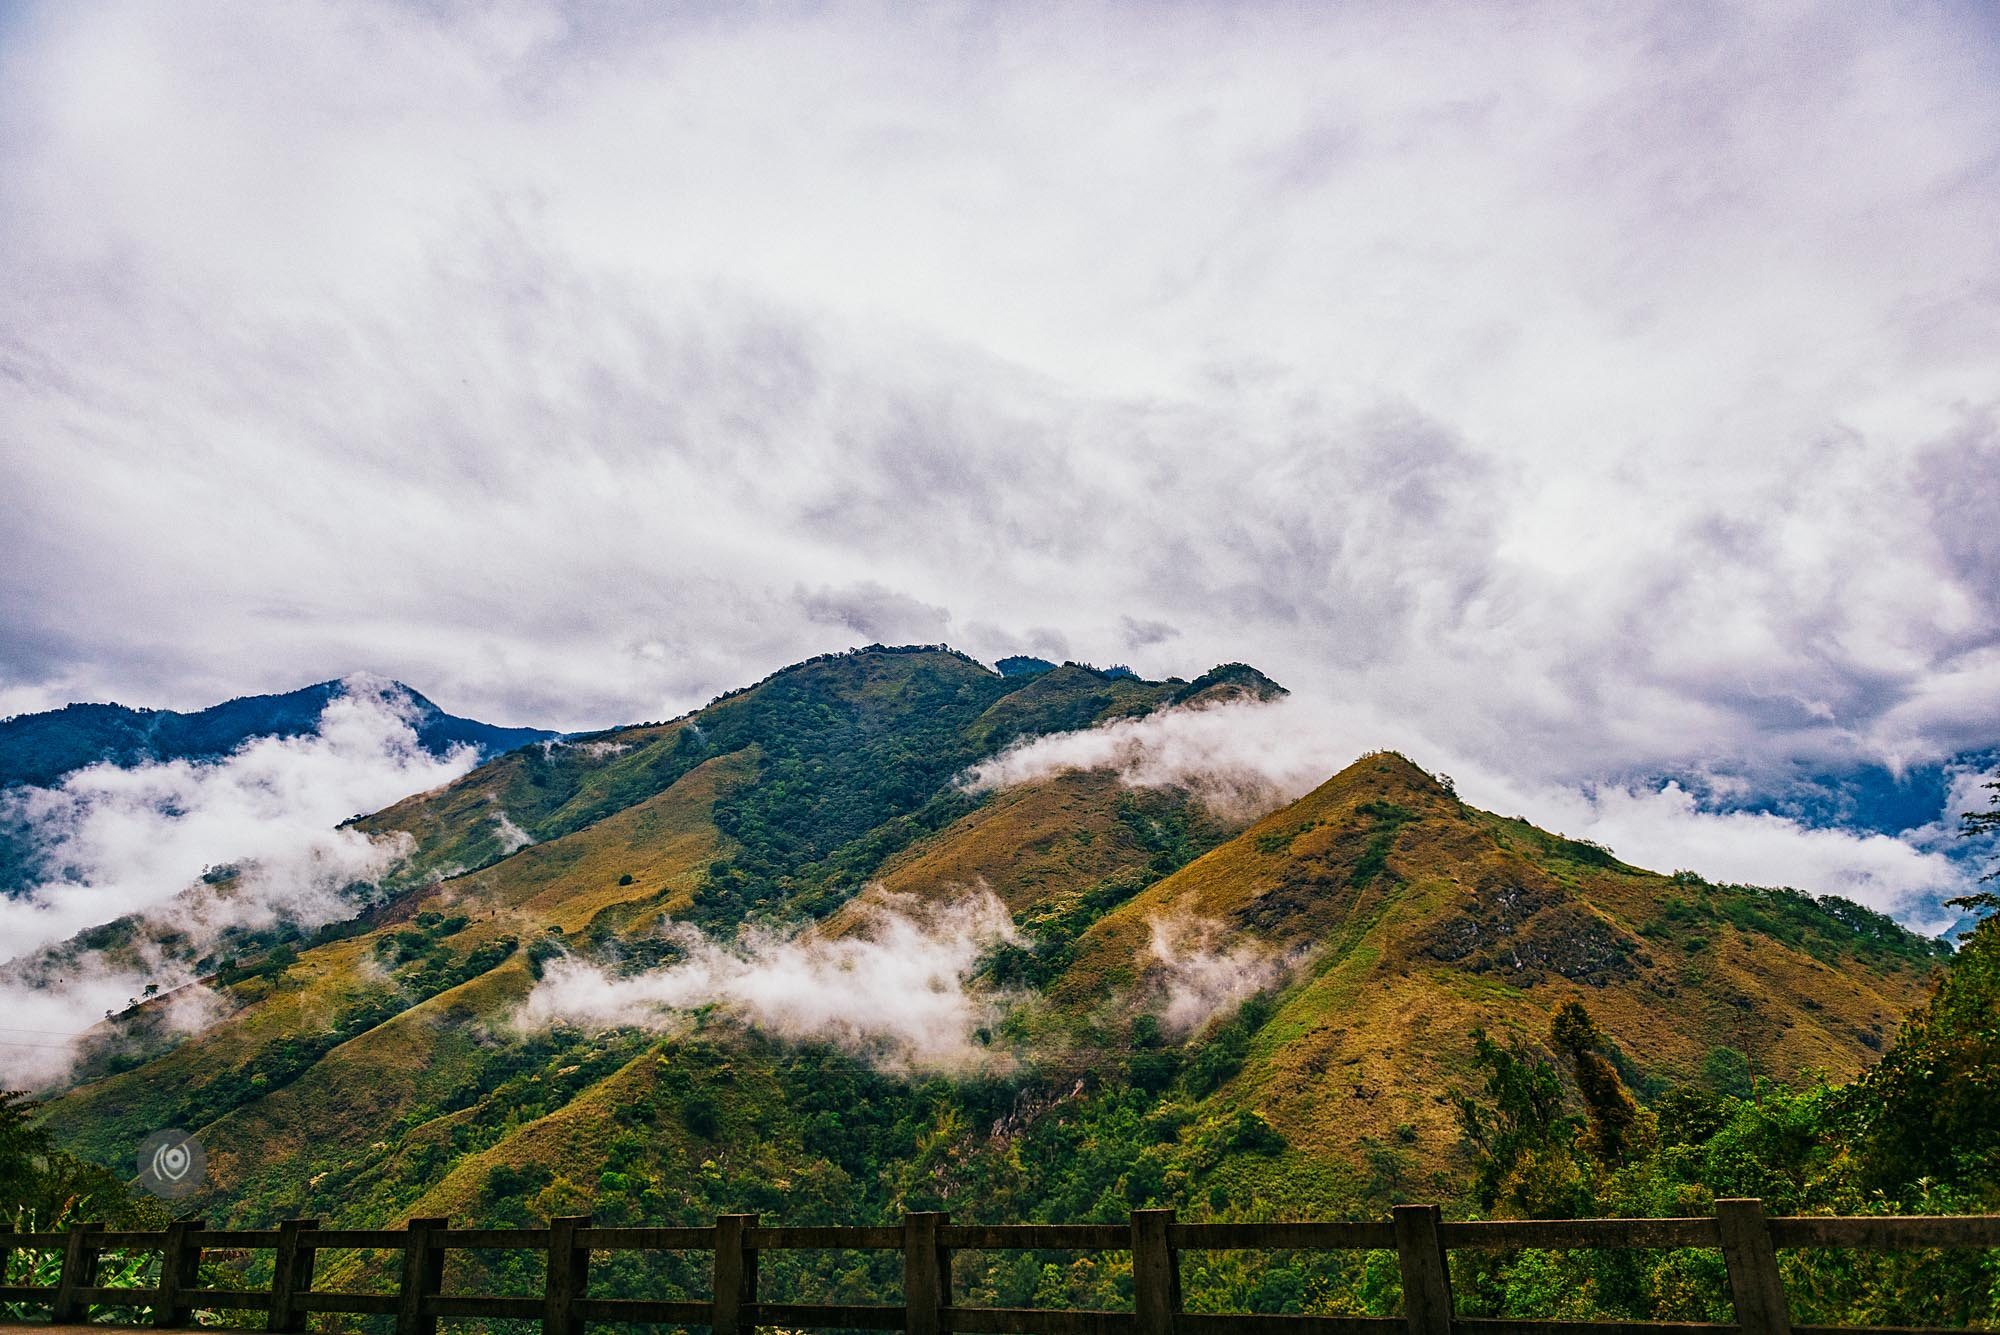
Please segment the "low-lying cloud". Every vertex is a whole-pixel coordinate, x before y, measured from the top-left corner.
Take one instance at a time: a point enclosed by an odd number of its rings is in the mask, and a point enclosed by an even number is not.
[[[531,845],[535,842],[532,835],[517,824],[503,808],[498,811],[494,819],[503,854],[511,854]]]
[[[76,1060],[84,1034],[103,1016],[125,1010],[151,984],[159,986],[161,999],[153,1003],[165,1032],[197,1032],[229,1008],[219,995],[197,981],[184,963],[161,959],[156,967],[136,968],[111,964],[98,955],[82,955],[37,985],[16,976],[0,978],[0,1006],[5,1006],[6,1024],[0,1027],[0,1087],[38,1089],[62,1079]]]
[[[718,940],[687,924],[668,923],[661,932],[686,953],[679,963],[624,977],[575,959],[553,961],[518,1015],[525,1028],[567,1025],[677,1030],[701,1007],[720,1006],[762,1031],[795,1042],[828,1042],[892,1071],[957,1073],[1005,1065],[1008,1058],[981,1042],[981,1032],[999,1020],[1003,999],[970,984],[982,955],[995,945],[1019,940],[1006,907],[983,887],[941,902],[873,890],[855,906],[856,929],[841,937],[750,927],[732,941]]]
[[[405,850],[405,838],[373,838],[338,822],[451,780],[469,769],[477,758],[469,747],[436,758],[420,745],[407,697],[378,681],[356,677],[325,707],[315,733],[290,738],[258,737],[219,761],[147,763],[127,768],[102,763],[74,773],[52,788],[15,788],[0,798],[10,822],[28,830],[43,868],[28,891],[0,899],[0,996],[14,1022],[0,1040],[0,1074],[19,1081],[59,1073],[75,1035],[152,984],[167,992],[193,982],[187,947],[198,953],[231,927],[258,928],[282,921],[309,928],[352,915],[351,889],[382,877]],[[127,917],[179,934],[185,945],[171,957],[147,944],[144,932],[116,962],[71,949],[54,959],[34,957],[86,930]]]
[[[75,772],[54,788],[21,788],[4,794],[9,814],[27,826],[41,854],[44,875],[26,894],[0,901],[0,934],[14,957],[123,916],[172,907],[178,921],[185,912],[182,895],[212,869],[236,868],[238,875],[227,898],[209,897],[206,922],[257,926],[282,917],[314,926],[346,912],[345,888],[384,873],[400,850],[397,844],[338,826],[341,821],[452,780],[472,768],[477,754],[468,746],[439,759],[420,745],[406,698],[384,685],[357,678],[325,707],[314,734],[254,739],[220,761],[148,763],[125,768],[103,763]]]
[[[1230,943],[1231,930],[1219,921],[1183,916],[1156,916],[1148,918],[1149,940],[1143,955],[1147,979],[1163,989],[1158,1012],[1163,1028],[1176,1038],[1192,1035],[1216,1019],[1231,1013],[1253,996],[1279,984],[1304,960],[1301,954],[1280,955],[1260,941],[1238,939]]]
[[[1936,902],[1971,885],[1972,873],[1942,850],[1972,789],[1968,781],[1936,825],[1899,836],[1814,827],[1780,815],[1706,808],[1680,783],[1575,786],[1520,781],[1375,715],[1296,693],[1271,702],[1233,701],[1197,709],[1173,709],[1022,743],[969,770],[960,782],[975,792],[1003,788],[1082,770],[1110,771],[1132,787],[1186,787],[1223,813],[1249,821],[1304,795],[1367,750],[1390,745],[1428,766],[1452,772],[1460,795],[1476,806],[1526,818],[1570,837],[1601,842],[1629,862],[1662,870],[1689,869],[1716,880],[1789,887],[1841,896],[1894,915],[1920,930],[1941,930],[1951,919]]]
[[[1329,717],[1284,707],[1290,696],[1273,703],[1239,699],[1201,707],[1170,709],[1082,730],[1043,736],[1019,743],[968,769],[959,781],[970,792],[1007,788],[1077,771],[1111,771],[1134,788],[1183,788],[1192,791],[1220,814],[1248,821],[1267,813],[1309,791],[1331,774],[1329,756],[1355,754],[1370,742],[1361,740],[1365,729],[1339,729]],[[1299,735],[1299,723],[1309,716],[1313,725],[1309,735]]]

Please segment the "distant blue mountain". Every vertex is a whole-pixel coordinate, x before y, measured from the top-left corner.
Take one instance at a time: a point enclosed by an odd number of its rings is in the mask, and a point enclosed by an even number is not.
[[[192,713],[104,704],[72,704],[56,710],[0,719],[0,787],[21,785],[50,786],[78,769],[104,761],[124,767],[146,762],[215,760],[259,736],[292,737],[315,732],[325,706],[348,689],[341,680],[330,680],[283,694],[242,697]],[[484,760],[532,742],[556,738],[561,734],[542,729],[498,726],[449,714],[407,686],[392,682],[388,688],[406,693],[421,746],[438,757],[461,745],[473,745]]]

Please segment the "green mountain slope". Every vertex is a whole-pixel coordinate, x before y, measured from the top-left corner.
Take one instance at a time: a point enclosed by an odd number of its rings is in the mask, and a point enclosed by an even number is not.
[[[1115,679],[1071,665],[1036,679],[1006,679],[950,651],[870,651],[809,661],[682,719],[512,752],[440,791],[415,797],[359,822],[372,834],[407,833],[415,845],[392,899],[362,922],[327,932],[276,970],[252,968],[221,992],[238,1009],[191,1041],[145,1061],[120,1053],[121,1039],[152,1021],[171,997],[108,1029],[87,1069],[109,1072],[66,1095],[59,1118],[79,1150],[111,1163],[152,1126],[178,1125],[258,1148],[212,1156],[218,1198],[283,1210],[346,1178],[394,1180],[384,1193],[354,1196],[356,1209],[393,1209],[436,1165],[424,1154],[409,1168],[404,1142],[420,1124],[445,1123],[509,1080],[581,1047],[521,1039],[508,1019],[542,960],[564,949],[642,955],[662,914],[727,931],[752,910],[783,920],[833,912],[886,860],[933,830],[986,809],[951,786],[952,776],[983,755],[995,703],[1058,676],[1071,680],[1047,712],[1018,706],[1008,732],[1014,737],[1157,707],[1184,684]],[[1095,792],[1124,851],[1103,862],[1105,872],[1151,867],[1160,855],[1115,814],[1125,795],[1101,783]],[[451,1153],[470,1144],[459,1129]]]
[[[1074,773],[975,797],[952,779],[1003,741],[1275,686],[1238,665],[1196,682],[1145,682],[1070,665],[1006,678],[947,650],[873,650],[804,663],[680,719],[524,749],[360,822],[412,838],[411,863],[372,914],[220,987],[230,1012],[189,1041],[119,1057],[120,1032],[145,1026],[149,1010],[106,1030],[93,1077],[53,1102],[47,1122],[67,1145],[109,1164],[161,1125],[196,1130],[210,1151],[207,1217],[251,1223],[303,1212],[353,1225],[430,1212],[497,1223],[585,1210],[606,1221],[683,1222],[744,1208],[801,1221],[868,1220],[899,1209],[949,1207],[972,1219],[1117,1217],[1133,1205],[1172,1203],[1194,1214],[1364,1209],[1415,1190],[1446,1191],[1462,1170],[1450,1095],[1472,1078],[1472,1027],[1538,1040],[1561,1001],[1585,1000],[1641,1094],[1669,1079],[1711,1079],[1734,1059],[1761,1075],[1858,1072],[1926,986],[1937,948],[1854,906],[1658,875],[1523,824],[1474,810],[1401,756],[1373,755],[1245,830],[1180,790],[1130,790],[1105,773]],[[881,1069],[822,1044],[790,1043],[745,1025],[727,1006],[699,1006],[667,1033],[582,1024],[523,1030],[519,1006],[561,956],[594,962],[611,979],[641,977],[687,950],[657,931],[663,917],[725,937],[753,916],[835,942],[872,930],[855,897],[868,884],[920,904],[991,891],[1020,933],[982,956],[976,983],[1010,999],[984,1042],[992,1059],[955,1077]],[[1025,1301],[1042,1279],[997,1266],[976,1278],[997,1300]]]

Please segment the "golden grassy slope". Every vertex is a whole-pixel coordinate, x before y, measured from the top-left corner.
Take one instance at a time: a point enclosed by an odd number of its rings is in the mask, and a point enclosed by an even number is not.
[[[1144,868],[1152,855],[1118,813],[1120,800],[1130,793],[1114,776],[1102,772],[1069,774],[998,792],[976,809],[886,861],[876,879],[890,891],[929,895],[983,882],[1016,914],[1035,908],[1055,897],[1084,889],[1112,876]]]
[[[224,992],[244,1005],[204,1029],[200,1042],[180,1045],[138,1068],[92,1081],[61,1096],[64,1121],[108,1142],[136,1144],[159,1125],[155,1111],[163,1091],[201,1084],[218,1072],[239,1066],[274,1044],[294,1035],[324,1032],[342,1012],[388,989],[378,972],[365,966],[373,944],[363,937],[332,942],[304,953],[275,986],[260,981]]]
[[[196,1087],[250,1062],[282,1042],[326,1033],[360,1002],[395,994],[397,985],[376,962],[377,944],[427,909],[472,919],[449,942],[461,958],[484,943],[511,936],[525,943],[550,927],[580,933],[602,912],[642,918],[682,907],[711,860],[726,848],[710,817],[717,795],[755,772],[755,755],[741,752],[707,762],[661,793],[573,835],[525,849],[482,870],[431,885],[400,904],[393,918],[370,931],[305,950],[274,986],[258,981],[232,990],[245,1004],[189,1042],[137,1068],[88,1083],[62,1096],[63,1119],[91,1129],[85,1144],[133,1144],[160,1124],[160,1110],[176,1089]],[[333,1048],[289,1084],[196,1131],[210,1148],[210,1179],[221,1192],[303,1202],[313,1174],[391,1154],[402,1139],[404,1118],[447,1097],[467,1080],[474,1052],[506,1020],[532,983],[519,953],[497,967],[411,1007]]]
[[[652,794],[659,784],[649,778],[650,769],[669,752],[690,719],[667,723],[638,725],[571,742],[531,745],[492,760],[442,788],[411,796],[355,822],[358,830],[378,836],[401,832],[414,837],[417,851],[411,870],[423,873],[448,875],[482,866],[504,855],[500,821],[502,816],[535,830],[569,829],[628,805],[636,796]],[[566,777],[553,795],[538,785],[537,774],[558,767]]]
[[[426,908],[448,911],[481,910],[492,915],[486,933],[536,933],[551,925],[571,934],[585,929],[600,912],[625,910],[669,913],[684,908],[711,862],[729,850],[711,818],[715,801],[732,786],[754,779],[759,756],[753,748],[705,761],[664,791],[574,833],[525,848],[485,868],[443,882],[410,900],[404,917]]]
[[[400,1124],[410,1112],[451,1097],[475,1077],[483,1053],[533,983],[518,954],[497,968],[419,1003],[330,1051],[292,1083],[202,1129],[201,1138],[208,1151],[211,1188],[227,1197],[253,1196],[281,1214],[308,1212],[314,1207],[313,1178],[336,1168],[363,1177],[370,1166],[387,1161],[400,1149],[407,1130]]]
[[[1550,852],[1560,841],[1466,807],[1399,755],[1368,757],[1104,917],[1079,943],[1077,962],[1051,992],[1056,1009],[1105,1037],[1168,977],[1147,949],[1152,920],[1177,917],[1221,923],[1223,941],[1259,940],[1274,954],[1304,954],[1275,1016],[1257,1036],[1248,1064],[1219,1097],[1260,1110],[1302,1150],[1339,1152],[1406,1127],[1433,1149],[1456,1140],[1448,1091],[1469,1081],[1472,1027],[1541,1038],[1552,1010],[1571,998],[1583,1001],[1643,1077],[1691,1079],[1713,1047],[1727,1045],[1748,1053],[1757,1072],[1790,1079],[1814,1070],[1853,1076],[1927,985],[1927,968],[1845,959],[1836,968],[1780,941],[1723,923],[1704,944],[1641,932],[1683,888],[1665,877],[1631,868],[1567,860]],[[1355,874],[1379,836],[1380,874]]]

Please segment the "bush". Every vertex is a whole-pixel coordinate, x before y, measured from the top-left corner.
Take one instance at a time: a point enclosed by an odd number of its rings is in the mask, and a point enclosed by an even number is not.
[[[690,1133],[707,1140],[715,1140],[722,1130],[721,1112],[713,1099],[704,1094],[696,1093],[688,1096],[681,1104],[680,1114],[683,1125]]]
[[[1228,1151],[1275,1156],[1288,1148],[1288,1142],[1262,1115],[1253,1111],[1240,1111],[1224,1133],[1222,1145]]]

